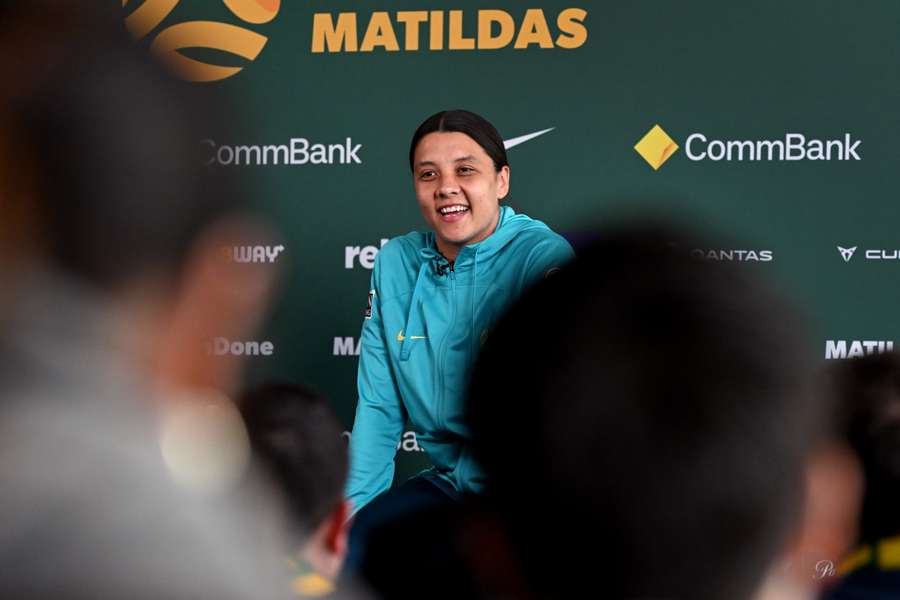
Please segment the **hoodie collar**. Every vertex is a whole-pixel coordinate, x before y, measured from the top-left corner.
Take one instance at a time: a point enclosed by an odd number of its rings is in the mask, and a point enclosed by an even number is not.
[[[473,262],[476,252],[479,258],[489,257],[502,249],[509,244],[522,227],[516,226],[519,220],[514,210],[508,206],[501,206],[497,225],[493,233],[482,241],[465,246],[461,249],[454,262],[454,269],[466,268]],[[430,231],[425,234],[425,246],[419,251],[423,259],[434,261],[436,270],[440,270],[443,262],[444,268],[449,268],[449,262],[437,249],[435,233]]]

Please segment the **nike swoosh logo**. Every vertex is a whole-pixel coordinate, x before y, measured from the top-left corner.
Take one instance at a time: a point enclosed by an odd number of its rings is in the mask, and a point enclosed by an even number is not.
[[[507,150],[551,131],[555,129],[555,126],[547,129],[505,140],[504,145]]]
[[[399,342],[403,342],[406,338],[407,340],[407,336],[403,336],[403,330],[400,330],[397,335],[396,340]],[[427,339],[427,337],[425,336],[409,336],[410,341],[411,340],[416,340]]]

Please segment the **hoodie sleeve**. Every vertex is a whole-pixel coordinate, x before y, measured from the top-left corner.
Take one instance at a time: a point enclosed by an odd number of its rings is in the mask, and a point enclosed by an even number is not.
[[[379,291],[381,255],[375,261],[369,295],[370,303],[362,329],[358,375],[358,401],[350,446],[350,470],[345,494],[353,504],[354,514],[390,486],[394,477],[396,447],[401,437],[406,418],[405,412],[389,358],[382,321]]]
[[[554,233],[549,237],[540,241],[534,245],[526,260],[523,276],[523,290],[550,275],[557,269],[563,266],[574,258],[574,252],[570,244],[562,237]]]

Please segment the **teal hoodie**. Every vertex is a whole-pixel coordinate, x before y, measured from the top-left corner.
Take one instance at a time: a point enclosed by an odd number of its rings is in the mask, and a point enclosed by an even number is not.
[[[470,455],[468,430],[464,421],[464,395],[470,369],[483,340],[505,307],[519,296],[526,287],[573,257],[571,245],[541,222],[503,206],[495,231],[485,240],[462,248],[452,266],[437,250],[433,233],[413,232],[391,240],[380,251],[375,262],[369,296],[370,307],[362,328],[358,384],[359,397],[350,447],[351,466],[346,493],[357,511],[391,486],[396,449],[408,416],[416,433],[418,444],[427,451],[434,466],[422,473],[450,494],[480,492],[484,477]]]

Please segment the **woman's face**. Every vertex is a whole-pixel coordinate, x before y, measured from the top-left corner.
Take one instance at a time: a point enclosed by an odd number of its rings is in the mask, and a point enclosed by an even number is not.
[[[510,172],[507,165],[496,171],[492,160],[480,145],[467,135],[459,132],[434,132],[423,137],[415,149],[413,167],[414,186],[419,206],[426,221],[435,232],[438,249],[450,260],[454,260],[463,246],[479,242],[493,233],[499,218],[499,200],[508,194]]]

